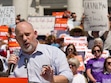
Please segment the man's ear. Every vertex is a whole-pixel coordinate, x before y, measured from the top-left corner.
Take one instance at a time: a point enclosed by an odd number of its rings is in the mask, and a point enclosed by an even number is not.
[[[35,29],[34,33],[37,39],[38,35],[36,30]]]

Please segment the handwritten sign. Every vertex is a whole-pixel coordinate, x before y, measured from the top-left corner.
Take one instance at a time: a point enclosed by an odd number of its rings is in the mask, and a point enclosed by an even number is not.
[[[91,31],[89,30],[94,31],[101,31],[108,30],[109,25],[108,18],[108,13],[107,0],[84,0],[84,12],[85,16],[84,23],[84,29],[87,31]]]
[[[37,16],[35,17],[28,17],[28,22],[29,22],[33,25],[34,29],[38,32],[38,35],[44,35],[48,34],[53,30],[54,30],[55,21],[55,17],[53,16]]]
[[[0,25],[10,25],[15,24],[15,10],[14,6],[6,6],[4,7],[0,7]]]

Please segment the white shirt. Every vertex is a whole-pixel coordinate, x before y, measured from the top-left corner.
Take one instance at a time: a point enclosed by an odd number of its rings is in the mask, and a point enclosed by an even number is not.
[[[34,53],[30,55],[29,55],[22,53],[21,53],[19,57],[20,57],[20,59],[17,66],[14,71],[14,75],[11,75],[12,78],[12,76],[17,77],[27,77],[28,75],[29,81],[33,82],[42,83],[49,83],[48,81],[44,80],[45,79],[40,76],[43,64],[44,65],[51,65],[54,71],[54,75],[63,75],[68,78],[69,81],[73,81],[72,80],[73,75],[71,70],[70,69],[65,55],[60,49],[56,47],[43,44],[38,44],[36,49]],[[24,61],[25,58],[28,58],[29,60],[27,65],[27,69],[25,68]],[[28,74],[27,72],[28,70]]]
[[[69,29],[70,30],[74,28],[75,26],[79,26],[80,25],[80,21],[73,21],[73,19],[68,19],[67,24],[67,25]]]
[[[87,83],[85,78],[82,74],[78,73],[79,74],[74,75],[72,83]]]
[[[111,50],[111,31],[109,31],[106,39],[104,43],[104,49],[106,49]]]

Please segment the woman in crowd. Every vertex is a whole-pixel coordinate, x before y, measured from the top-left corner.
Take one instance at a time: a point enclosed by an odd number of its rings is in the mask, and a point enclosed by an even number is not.
[[[58,47],[61,46],[57,43],[56,38],[54,35],[48,35],[50,36],[46,37],[46,44],[60,48]]]
[[[89,80],[89,83],[94,83],[98,82],[98,74],[103,70],[103,66],[104,62],[105,59],[101,57],[103,50],[103,48],[101,46],[97,45],[95,45],[92,49],[92,53],[95,57],[89,60],[86,65],[86,73]]]
[[[102,39],[100,38],[95,38],[94,41],[94,45],[98,45],[102,47],[103,49],[103,53],[101,57],[107,58],[106,57],[110,56],[110,54],[108,50],[104,49],[104,43]]]
[[[67,58],[74,57],[72,56],[77,56],[77,52],[75,47],[74,44],[71,43],[67,45],[69,46],[66,47],[65,53]]]
[[[87,83],[85,76],[77,72],[79,71],[77,70],[80,64],[79,60],[76,58],[70,58],[68,61],[70,68],[72,71],[74,76],[73,79],[72,83]]]
[[[99,82],[97,83],[111,83],[111,57],[108,57],[105,59],[103,72],[102,72],[98,75],[99,79]]]

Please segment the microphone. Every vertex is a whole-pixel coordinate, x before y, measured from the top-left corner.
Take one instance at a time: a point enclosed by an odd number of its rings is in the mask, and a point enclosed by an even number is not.
[[[15,65],[16,64],[12,63],[9,65],[9,69],[8,73],[9,75],[13,74]],[[20,51],[19,49],[15,49],[12,54],[16,54],[14,55],[18,56]]]
[[[30,83],[29,78],[28,67],[27,68],[28,64],[28,60],[29,62],[28,58],[24,58],[24,63],[25,67],[23,68],[26,68],[27,72],[28,83]]]
[[[27,68],[28,60],[28,58],[24,58],[24,61],[25,65],[24,63],[25,67],[26,68]]]

